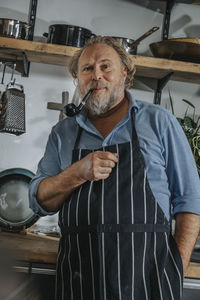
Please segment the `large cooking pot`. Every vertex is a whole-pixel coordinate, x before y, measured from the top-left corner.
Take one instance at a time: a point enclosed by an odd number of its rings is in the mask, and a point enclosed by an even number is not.
[[[0,36],[15,38],[20,39],[24,39],[24,40],[28,39],[28,32],[30,27],[31,26],[26,23],[18,20],[13,19],[1,18],[0,19]]]
[[[0,225],[4,230],[11,231],[20,231],[24,228],[28,228],[37,221],[38,217],[29,207],[28,191],[29,187],[29,183],[34,175],[31,171],[21,168],[15,168],[9,169],[0,172]]]
[[[191,62],[200,63],[200,39],[196,38],[173,38],[175,39],[170,39],[161,41],[159,42],[153,43],[149,45],[152,52],[155,57],[171,59]]]
[[[49,31],[48,33],[44,33],[43,36],[47,37],[47,43],[58,44],[76,47],[80,47],[79,48],[83,47],[87,39],[94,35],[91,31],[85,28],[77,26],[72,25],[58,24],[54,24],[49,26]]]
[[[137,47],[139,43],[153,33],[159,29],[159,27],[153,27],[137,39],[135,40],[127,38],[122,37],[112,36],[112,38],[120,44],[126,51],[128,53],[132,55],[136,54],[137,52]]]

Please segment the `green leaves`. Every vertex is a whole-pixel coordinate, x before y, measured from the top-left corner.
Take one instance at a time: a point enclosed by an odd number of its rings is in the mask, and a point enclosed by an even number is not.
[[[179,122],[183,129],[188,139],[190,144],[191,144],[191,142],[192,138],[198,135],[199,135],[200,125],[200,115],[195,121],[195,106],[189,101],[185,99],[182,99],[182,101],[186,103],[188,106],[185,113],[183,118],[181,118],[177,117],[178,122]],[[189,108],[192,108],[193,110],[192,116],[189,116]],[[173,107],[173,102],[171,96],[169,94],[171,106]],[[174,112],[174,110],[171,111]]]

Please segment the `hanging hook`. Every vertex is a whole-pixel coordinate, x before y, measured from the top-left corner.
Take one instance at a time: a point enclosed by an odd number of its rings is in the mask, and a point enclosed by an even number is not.
[[[7,63],[5,62],[6,63],[2,63],[4,64],[2,77],[1,84],[4,84],[4,80],[6,68]]]
[[[12,69],[11,77],[10,84],[13,85],[14,85],[16,80],[15,78],[13,79],[16,66],[16,61],[14,64],[13,62]]]

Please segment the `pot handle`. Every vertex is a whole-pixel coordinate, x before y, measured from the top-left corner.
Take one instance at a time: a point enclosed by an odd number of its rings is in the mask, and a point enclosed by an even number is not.
[[[48,34],[49,33],[45,32],[43,34],[44,37],[48,38]]]
[[[96,36],[96,34],[92,33],[85,33],[85,38],[88,39]]]
[[[141,42],[139,41],[141,41],[153,33],[159,29],[160,28],[156,26],[154,27],[153,27],[148,31],[145,33],[140,37],[131,43],[131,47],[136,46]]]

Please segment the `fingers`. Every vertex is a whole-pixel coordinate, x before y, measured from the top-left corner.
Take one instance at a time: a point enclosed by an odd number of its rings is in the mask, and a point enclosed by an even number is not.
[[[94,168],[92,174],[92,181],[97,181],[99,180],[108,178],[111,172],[112,172],[112,168],[102,168],[100,167],[97,169]]]
[[[101,160],[100,162],[99,160],[100,167],[105,168],[114,168],[116,163],[114,161],[108,160]]]
[[[97,152],[93,152],[95,156],[96,154],[99,159],[112,161],[116,163],[118,162],[118,154],[116,153],[114,153],[106,151],[95,151]]]
[[[101,180],[99,179],[104,179],[108,178],[113,169],[118,161],[117,153],[105,152],[101,151],[97,151],[92,153],[92,176],[94,181]]]
[[[113,153],[106,151],[96,151],[89,154],[82,159],[78,162],[78,167],[77,171],[79,175],[83,180],[96,181],[108,178],[113,169],[118,161],[118,158],[117,153]]]

